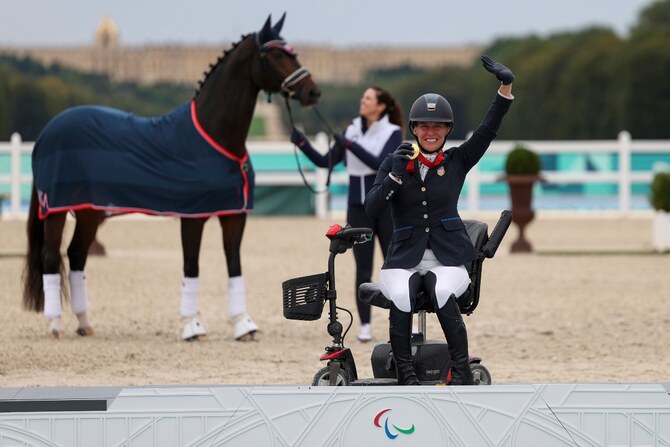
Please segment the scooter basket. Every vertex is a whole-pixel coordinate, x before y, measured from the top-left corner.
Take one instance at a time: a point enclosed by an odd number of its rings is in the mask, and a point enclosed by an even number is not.
[[[321,317],[327,290],[329,276],[328,272],[309,276],[295,278],[287,280],[282,283],[283,293],[283,314],[286,319],[299,320],[316,320]]]

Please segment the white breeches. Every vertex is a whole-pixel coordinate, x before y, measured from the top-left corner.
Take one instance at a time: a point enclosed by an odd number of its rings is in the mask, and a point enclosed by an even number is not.
[[[392,301],[399,310],[406,312],[411,312],[411,302],[409,294],[409,278],[417,272],[422,276],[429,272],[433,272],[437,279],[435,289],[438,307],[443,307],[451,295],[460,296],[467,290],[470,280],[467,270],[464,266],[444,266],[437,259],[431,249],[427,249],[420,263],[412,269],[382,269],[380,275],[380,289],[386,298]]]

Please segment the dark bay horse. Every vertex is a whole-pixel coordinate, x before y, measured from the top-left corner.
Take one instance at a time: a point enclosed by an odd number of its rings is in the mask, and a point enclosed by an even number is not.
[[[209,217],[217,216],[221,225],[228,275],[228,307],[237,340],[251,340],[258,327],[246,312],[245,288],[240,259],[240,248],[247,215],[253,208],[254,174],[245,145],[259,92],[279,93],[297,100],[303,106],[316,104],[321,94],[309,72],[299,64],[294,50],[279,36],[285,15],[272,27],[270,16],[260,31],[245,36],[211,66],[191,101],[160,117],[145,118],[105,107],[85,106],[68,109],[50,121],[37,138],[32,156],[33,186],[27,227],[28,237],[23,303],[27,310],[43,312],[49,322],[49,333],[56,338],[62,337],[64,330],[61,318],[62,296],[67,296],[62,278],[65,272],[60,251],[67,211],[74,213],[76,223],[73,236],[67,249],[69,294],[72,312],[78,317],[77,334],[94,334],[87,315],[88,301],[84,271],[89,247],[94,240],[98,226],[104,214],[136,212],[180,217],[183,258],[183,278],[180,311],[184,321],[182,339],[189,340],[204,338],[205,331],[198,318],[199,255],[204,225]]]

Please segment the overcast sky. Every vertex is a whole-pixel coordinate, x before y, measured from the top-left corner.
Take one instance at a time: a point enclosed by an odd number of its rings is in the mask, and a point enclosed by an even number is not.
[[[133,45],[156,43],[219,43],[239,40],[240,35],[258,30],[270,13],[276,21],[285,10],[287,17],[282,34],[290,43],[326,44],[334,46],[397,45],[428,45],[445,46],[469,44],[487,44],[499,37],[538,35],[543,36],[563,31],[577,30],[592,25],[608,26],[624,37],[636,21],[640,10],[651,4],[652,0],[326,0],[46,0],[0,0],[0,46],[38,46],[86,45],[92,42],[95,28],[105,16],[110,16],[119,29],[122,44]]]

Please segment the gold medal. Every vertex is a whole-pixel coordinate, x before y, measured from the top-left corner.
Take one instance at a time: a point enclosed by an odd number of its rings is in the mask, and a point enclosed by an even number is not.
[[[413,142],[412,147],[414,150],[414,152],[410,157],[412,160],[418,157],[420,150],[418,144],[414,143]]]

